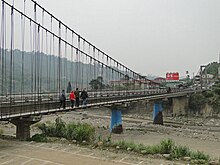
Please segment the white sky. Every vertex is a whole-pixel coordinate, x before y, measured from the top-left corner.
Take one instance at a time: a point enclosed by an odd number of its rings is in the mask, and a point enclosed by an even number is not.
[[[43,6],[50,12],[89,41],[114,58],[135,71],[144,75],[151,74],[165,77],[165,72],[179,72],[180,76],[184,76],[187,69],[191,75],[197,73],[200,65],[207,64],[214,61],[218,61],[220,50],[220,0],[37,0],[37,2]]]

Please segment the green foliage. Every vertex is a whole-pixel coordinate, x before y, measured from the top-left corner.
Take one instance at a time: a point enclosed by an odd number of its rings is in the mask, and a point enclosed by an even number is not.
[[[46,135],[44,134],[37,134],[33,135],[30,139],[30,140],[38,142],[47,142],[48,140]]]
[[[66,127],[65,129],[66,125],[65,123],[59,116],[57,119],[56,117],[55,124],[55,136],[58,137],[65,137],[66,131]]]
[[[207,102],[207,101],[204,95],[200,93],[194,93],[196,94],[192,94],[189,99],[189,108],[190,108],[192,112],[200,112],[201,107]]]
[[[78,124],[72,123],[66,124],[59,116],[57,119],[56,117],[55,123],[46,123],[48,124],[42,123],[37,125],[40,130],[42,130],[42,134],[52,137],[60,137],[66,138],[69,140],[76,140],[81,143],[81,142],[85,140],[85,141],[90,142],[94,139],[95,135],[95,128],[92,126],[88,124],[84,123],[76,123]]]
[[[39,54],[41,60],[41,64],[42,74],[40,78],[41,80],[41,92],[57,92],[57,77],[58,63],[65,63],[67,71],[72,73],[70,77],[68,73],[66,77],[62,75],[60,81],[62,81],[61,85],[61,89],[67,89],[68,81],[72,81],[72,77],[76,77],[76,72],[73,71],[77,70],[79,63],[68,60],[64,58],[59,59],[59,57],[54,55],[49,55],[42,53]],[[14,56],[14,61],[16,61],[14,64],[14,70],[13,93],[21,94],[21,88],[23,82],[24,88],[24,93],[30,93],[32,90],[32,76],[34,76],[31,71],[33,68],[33,63],[37,61],[33,60],[35,56],[34,52],[23,52],[24,58],[22,58],[22,51],[17,49],[13,51]],[[107,67],[104,67],[99,64],[94,65],[90,63],[89,64],[81,63],[80,64],[83,68],[82,79],[84,83],[84,86],[86,86],[88,81],[92,80],[95,76],[93,71],[94,69],[98,70],[102,69],[103,73],[103,77],[107,76],[114,78],[118,77]],[[5,57],[5,73],[10,73],[10,50],[0,49],[0,51],[4,51]],[[0,91],[0,95],[5,94],[10,87],[10,74],[6,74],[4,90]],[[23,75],[24,80],[22,81],[22,63],[24,63],[24,77]],[[0,74],[0,87],[2,84],[2,78]],[[47,78],[50,77],[50,82],[48,83],[49,79]],[[48,58],[49,60],[49,67],[48,64]],[[121,71],[122,73],[125,71]]]
[[[214,112],[219,113],[220,113],[220,96],[218,95],[214,95],[214,96],[208,99],[210,106],[211,104],[214,110]]]
[[[111,145],[112,143],[111,134],[106,137],[104,137],[101,135],[98,136],[98,143],[102,142],[100,143],[103,144],[104,147],[107,147]]]
[[[92,126],[86,123],[76,123],[78,124],[70,123],[72,124],[68,124],[67,129],[67,138],[70,139],[74,139],[78,141],[79,142],[81,142],[85,140],[86,142],[90,142],[94,139],[95,135],[95,128]]]
[[[98,79],[92,79],[89,84],[90,85],[92,89],[96,90],[105,88],[105,85],[103,83],[103,77],[99,76],[99,77],[96,78]]]
[[[210,98],[214,96],[215,93],[212,91],[206,91],[202,94],[207,98]]]
[[[206,160],[207,162],[210,158],[210,156],[202,152],[198,151],[194,152],[192,152],[190,153],[190,157],[193,159],[202,160]]]
[[[171,157],[174,158],[181,158],[190,156],[191,153],[188,147],[184,146],[176,146],[172,149],[171,153]]]
[[[0,135],[3,135],[3,131],[4,130],[0,129]]]
[[[137,152],[137,153],[146,155],[147,154],[170,154],[170,156],[166,159],[181,159],[184,157],[189,157],[194,160],[201,160],[201,162],[206,162],[210,159],[209,155],[203,153],[198,151],[196,152],[191,151],[188,147],[179,145],[175,145],[175,142],[171,139],[164,139],[166,140],[162,140],[159,145],[146,146],[142,144],[136,144],[133,142],[128,142],[124,140],[122,140],[118,142],[112,143],[113,148],[114,147],[118,146],[121,150],[127,150],[128,152],[128,147],[130,151]]]
[[[175,145],[174,141],[171,139],[165,139],[161,141],[160,144],[160,153],[163,154],[167,154],[172,153],[170,152],[174,149],[173,148]]]
[[[207,68],[206,66],[207,72],[209,74],[211,74],[215,76],[213,77],[217,77],[218,73],[218,67],[220,67],[219,63],[215,62],[208,64]]]

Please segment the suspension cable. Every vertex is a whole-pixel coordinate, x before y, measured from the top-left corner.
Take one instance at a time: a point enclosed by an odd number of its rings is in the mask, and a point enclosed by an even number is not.
[[[73,72],[74,74],[73,69],[73,51],[74,53],[73,48],[71,45],[71,66],[70,77],[70,81],[73,82],[73,77],[74,79]],[[73,46],[74,38],[74,33],[72,33],[72,44]]]
[[[98,61],[89,55],[83,52],[71,44],[61,38],[60,39],[61,41],[65,43],[66,43],[74,48],[77,52],[78,54],[78,52],[82,53],[87,56],[91,58],[93,61],[94,59],[94,62]],[[27,15],[23,15],[27,18],[30,19],[33,23],[38,24],[38,27],[39,25],[42,29],[47,30],[46,28],[41,26],[41,25],[36,22],[36,18],[35,20],[33,20],[29,17]],[[47,31],[53,35],[53,39],[54,37],[58,38],[60,37],[50,31]],[[14,8],[18,13],[23,13],[18,10]],[[107,55],[107,59],[111,59],[112,61],[112,58],[108,56]],[[5,2],[8,6],[12,6],[6,2]],[[109,67],[109,66],[105,64],[104,64],[108,69]],[[95,49],[96,49],[96,47],[92,47]],[[115,72],[120,72],[118,70]]]
[[[5,28],[5,6],[3,0],[2,2],[2,13],[1,28],[1,38],[0,42],[1,42],[0,59],[1,60],[0,62],[2,70],[1,75],[2,80],[1,89],[2,92],[1,93],[2,97],[4,95],[5,87],[6,89],[4,78],[5,67],[4,63],[5,57],[4,59],[5,52],[4,54],[5,50],[5,33],[6,35]]]
[[[12,87],[13,79],[13,55],[14,41],[14,16],[13,5],[11,8],[11,42],[10,46],[11,44],[10,51],[10,95],[12,95],[12,89],[13,85]]]
[[[43,63],[43,57],[44,43],[44,36],[43,38],[44,34],[44,30],[42,29],[41,45],[40,60],[40,93],[42,93],[42,77]],[[42,10],[42,26],[44,26],[44,10]],[[40,43],[40,38],[39,41]]]
[[[62,71],[61,60],[61,24],[59,21],[59,34],[58,49],[58,80],[57,78],[58,84],[58,94],[61,90],[61,83],[60,85],[61,81],[61,75]]]
[[[48,82],[49,80],[48,87],[48,91],[51,91],[51,84],[50,86],[51,82],[51,69],[52,55],[52,34],[48,33],[50,34],[50,46],[49,55],[50,53],[49,62],[49,75],[48,80],[49,78]],[[52,18],[51,16],[50,25],[50,29],[52,32]]]
[[[84,81],[84,71],[83,67],[84,69],[83,64],[86,66],[86,64],[84,64],[84,58],[83,54],[81,54],[82,58],[81,56],[82,62],[82,70],[81,68],[82,72],[82,80],[81,78],[82,90],[84,87],[84,83],[83,85]],[[83,39],[83,52],[85,52],[85,42]]]
[[[67,43],[65,43],[65,48],[64,52],[65,50],[64,55],[65,59],[64,60],[64,86],[66,86],[67,82]],[[67,42],[67,27],[65,30],[65,39]]]

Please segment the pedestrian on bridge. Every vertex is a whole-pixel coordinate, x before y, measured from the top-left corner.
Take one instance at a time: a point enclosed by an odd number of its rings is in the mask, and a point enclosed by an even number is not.
[[[80,93],[78,89],[77,87],[74,93],[75,95],[75,103],[76,107],[79,107],[79,99]]]
[[[69,97],[71,104],[71,108],[73,108],[74,107],[75,97],[74,91],[71,91]]]
[[[66,97],[65,90],[62,90],[62,91],[59,96],[60,104],[59,109],[60,109],[62,105],[64,110],[66,107]]]
[[[80,96],[82,100],[82,105],[85,106],[86,106],[87,102],[88,94],[85,88],[84,87],[83,91],[82,91]]]

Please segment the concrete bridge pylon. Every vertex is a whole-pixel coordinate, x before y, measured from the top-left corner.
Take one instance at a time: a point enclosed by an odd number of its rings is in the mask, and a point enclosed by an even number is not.
[[[10,122],[16,126],[16,138],[18,139],[25,140],[29,138],[30,138],[30,127],[31,125],[36,123],[40,121],[41,120],[41,116],[29,116],[27,117],[22,117],[15,119],[10,120]]]

